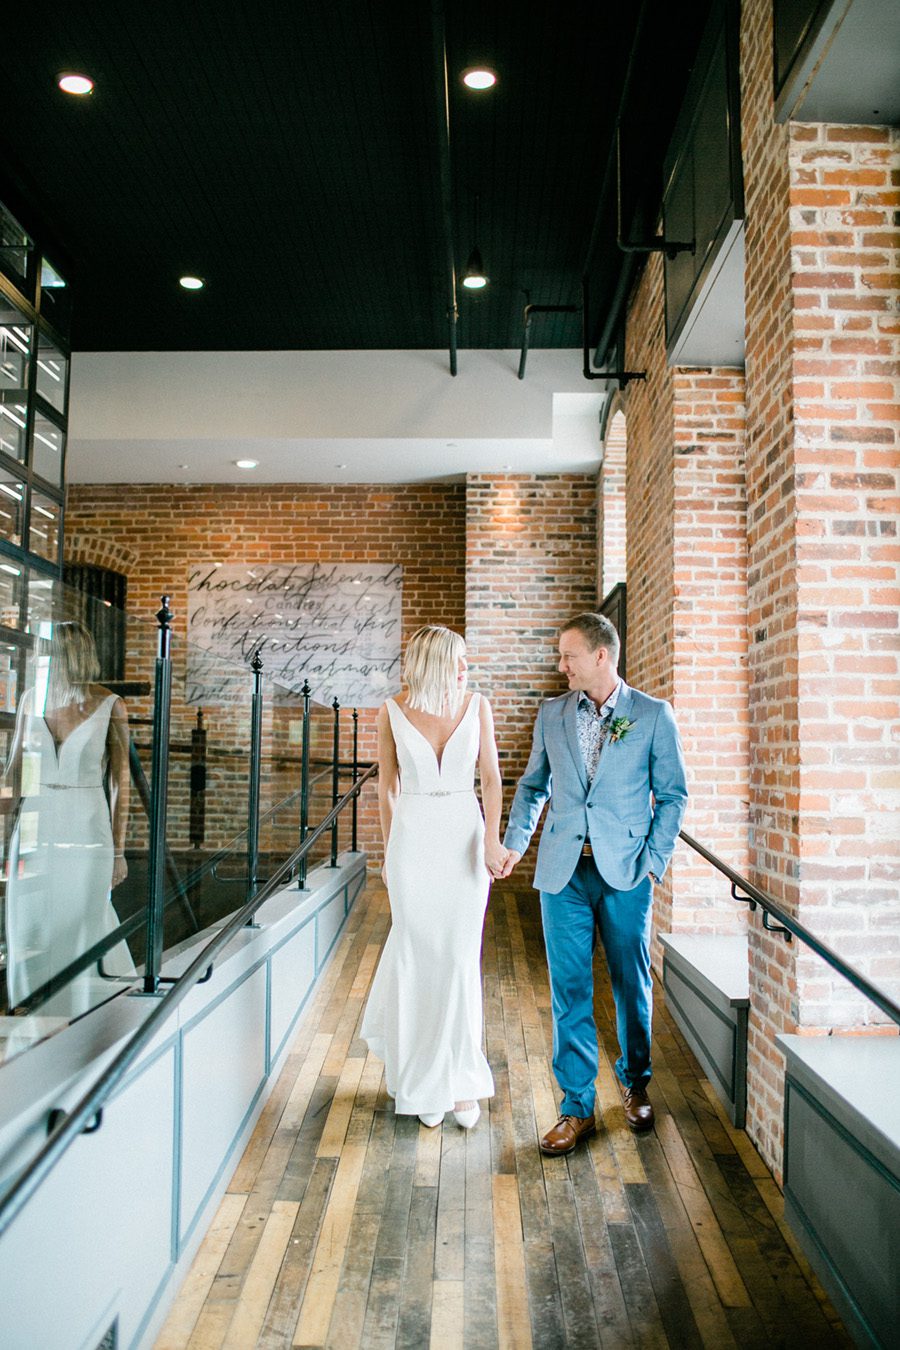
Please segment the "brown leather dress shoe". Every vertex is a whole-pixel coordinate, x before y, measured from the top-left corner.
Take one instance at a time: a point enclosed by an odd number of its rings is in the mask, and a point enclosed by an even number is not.
[[[596,1127],[594,1116],[584,1117],[562,1115],[557,1122],[540,1140],[540,1151],[546,1155],[560,1156],[571,1152],[581,1140],[595,1133]]]
[[[625,1117],[628,1125],[635,1132],[643,1132],[652,1128],[654,1124],[654,1111],[649,1099],[645,1088],[632,1088],[624,1087],[623,1092]]]

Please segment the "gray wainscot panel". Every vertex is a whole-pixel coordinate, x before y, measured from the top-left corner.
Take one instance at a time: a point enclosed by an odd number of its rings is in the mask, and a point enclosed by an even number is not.
[[[660,939],[664,948],[663,981],[669,1007],[677,1024],[700,1062],[736,1127],[743,1128],[746,1114],[746,1068],[749,989],[747,938],[740,936],[700,936],[662,933]]]
[[[270,1025],[269,1040],[271,1057],[277,1058],[290,1034],[298,1014],[298,991],[311,989],[316,972],[315,949],[315,920],[313,918],[271,955]]]
[[[784,1176],[785,1216],[858,1345],[885,1350],[896,1345],[900,1314],[900,1039],[828,1036],[816,1038],[782,1035],[776,1039],[787,1057]]]
[[[260,908],[257,927],[244,929],[217,962],[211,979],[191,992],[106,1107],[99,1131],[80,1137],[0,1242],[0,1350],[95,1350],[115,1322],[121,1350],[150,1350],[287,1054],[291,1032],[351,908],[365,884],[366,855],[344,853],[337,868],[321,867],[311,871],[305,891],[285,890]],[[50,1108],[72,1106],[146,1017],[156,1000],[125,993],[0,1067],[0,1179],[6,1184],[41,1147]],[[169,956],[164,973],[175,976],[192,960],[197,940]]]

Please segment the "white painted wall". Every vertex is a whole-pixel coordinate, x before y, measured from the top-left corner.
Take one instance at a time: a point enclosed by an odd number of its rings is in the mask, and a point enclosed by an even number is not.
[[[383,482],[455,478],[471,472],[588,472],[599,464],[598,395],[582,378],[580,352],[568,349],[531,351],[524,380],[517,379],[518,351],[460,351],[458,376],[451,378],[446,351],[75,353],[72,364],[68,477],[71,482],[274,482],[278,481]],[[234,468],[236,458],[259,459],[259,469],[250,475]]]

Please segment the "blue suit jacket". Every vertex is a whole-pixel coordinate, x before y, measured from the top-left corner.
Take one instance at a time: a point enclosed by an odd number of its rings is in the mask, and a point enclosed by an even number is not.
[[[591,841],[596,865],[605,882],[616,890],[631,890],[651,871],[661,879],[671,858],[686,807],[687,795],[684,760],[673,712],[668,703],[632,689],[622,682],[613,718],[626,717],[635,724],[621,740],[605,743],[593,782],[589,787],[577,736],[577,691],[543,702],[537,716],[530,759],[515,793],[504,841],[506,847],[524,855],[546,802],[551,802],[540,840],[534,885],[542,891],[555,895],[567,885],[576,867],[585,838]]]

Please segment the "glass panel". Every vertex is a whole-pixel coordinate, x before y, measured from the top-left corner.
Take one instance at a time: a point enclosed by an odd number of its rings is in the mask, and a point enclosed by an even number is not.
[[[33,324],[14,303],[0,291],[0,397],[5,402],[23,402],[27,394],[28,374],[28,365],[32,348]]]
[[[33,490],[31,500],[31,508],[29,534],[29,547],[32,552],[55,563],[59,558],[61,508],[56,501]]]
[[[46,399],[48,403],[60,413],[65,413],[68,372],[68,360],[58,349],[46,334],[39,333],[36,387],[37,393]]]
[[[41,290],[40,309],[41,317],[48,319],[63,336],[68,336],[71,314],[71,292],[65,280],[45,257],[41,265]]]
[[[20,608],[23,586],[23,575],[22,568],[8,560],[0,559],[0,625],[16,630],[20,625]]]
[[[22,289],[27,281],[29,252],[33,247],[33,242],[15,219],[4,206],[0,205],[0,269]]]
[[[35,472],[58,487],[62,485],[63,455],[66,434],[43,414],[36,412],[34,422],[34,430],[32,456],[32,466]]]
[[[16,545],[22,545],[23,507],[24,485],[22,481],[17,479],[7,470],[0,467],[0,537]]]
[[[15,393],[6,394],[0,390],[0,450],[13,459],[24,461],[26,456],[27,434],[27,405],[18,399]]]

